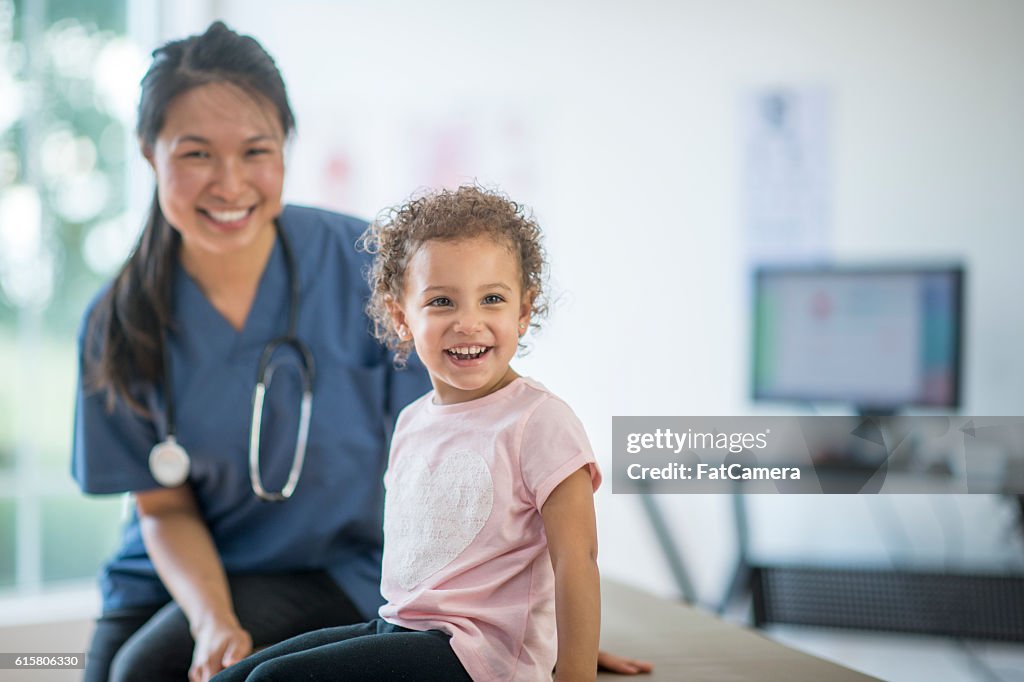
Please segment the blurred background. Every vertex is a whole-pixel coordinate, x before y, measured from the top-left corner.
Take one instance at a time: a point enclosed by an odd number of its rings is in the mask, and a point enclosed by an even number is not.
[[[611,469],[611,415],[848,414],[857,404],[799,402],[755,403],[751,399],[752,269],[763,263],[956,263],[966,268],[960,414],[1024,415],[1024,318],[1018,298],[1024,286],[1024,4],[1013,0],[723,1],[469,2],[202,0],[0,0],[0,646],[38,648],[40,633],[67,627],[68,651],[81,651],[98,604],[94,574],[116,543],[123,498],[83,498],[69,476],[77,327],[85,304],[125,258],[141,225],[153,185],[132,133],[138,82],[156,45],[200,30],[217,17],[262,41],[283,71],[299,126],[288,155],[286,199],[370,217],[421,187],[452,186],[472,180],[499,186],[534,210],[547,235],[556,305],[518,367],[562,395],[581,415],[605,469]],[[742,558],[764,565],[791,564],[1021,576],[1024,560],[1017,501],[997,496],[748,496]],[[602,573],[673,599],[685,595],[672,556],[681,560],[693,601],[738,620],[750,619],[747,606],[726,603],[740,545],[730,496],[657,496],[654,517],[638,496],[611,494],[610,484],[598,493]],[[1024,645],[780,626],[766,630],[785,642],[887,679],[1024,679]]]

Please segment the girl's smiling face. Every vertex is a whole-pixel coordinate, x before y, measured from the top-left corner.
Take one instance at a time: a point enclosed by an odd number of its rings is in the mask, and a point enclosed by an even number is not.
[[[517,350],[520,337],[530,322],[530,296],[523,292],[519,263],[509,248],[486,235],[456,241],[427,240],[410,258],[405,270],[402,300],[390,305],[393,322],[400,337],[413,340],[417,354],[429,371],[438,402],[444,404],[463,402],[482,397],[501,388],[517,377],[508,365]]]

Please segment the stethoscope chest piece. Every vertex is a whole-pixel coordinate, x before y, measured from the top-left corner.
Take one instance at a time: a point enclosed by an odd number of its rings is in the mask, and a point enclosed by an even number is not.
[[[173,436],[169,436],[166,440],[156,444],[152,449],[149,456],[149,468],[154,479],[161,485],[165,487],[175,487],[181,485],[187,480],[190,469],[190,462],[189,457],[185,450],[178,444]]]

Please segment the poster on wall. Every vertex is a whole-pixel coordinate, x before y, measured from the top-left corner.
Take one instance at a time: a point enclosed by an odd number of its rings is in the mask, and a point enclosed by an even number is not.
[[[416,190],[448,188],[475,182],[500,189],[514,197],[535,197],[539,187],[540,153],[536,118],[514,103],[499,99],[485,100],[477,99],[470,103],[423,103],[419,106],[383,106],[372,110],[310,116],[304,126],[310,138],[323,141],[315,147],[298,150],[304,157],[291,164],[295,174],[309,173],[308,177],[289,179],[297,200],[371,218],[381,208],[399,203]]]
[[[825,88],[796,88],[775,87],[754,89],[743,95],[741,108],[743,236],[749,264],[792,263],[824,260],[831,252],[831,238],[829,192],[831,185],[829,149],[830,119],[830,98]]]
[[[533,196],[538,184],[537,173],[539,153],[536,142],[536,123],[520,107],[493,100],[489,102],[477,101],[457,109],[418,116],[406,122],[407,145],[410,152],[409,181],[415,184],[452,189],[462,184],[477,181],[486,184],[500,184],[502,190],[513,196]]]

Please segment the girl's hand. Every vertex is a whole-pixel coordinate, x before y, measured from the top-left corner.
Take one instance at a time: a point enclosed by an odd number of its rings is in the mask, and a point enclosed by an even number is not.
[[[252,636],[237,624],[215,623],[198,630],[195,637],[196,642],[191,666],[188,676],[190,682],[206,682],[221,670],[230,666],[252,653]]]
[[[644,673],[650,673],[653,669],[653,665],[649,662],[640,660],[621,657],[603,650],[598,650],[598,669],[612,672],[624,675],[634,675]]]

